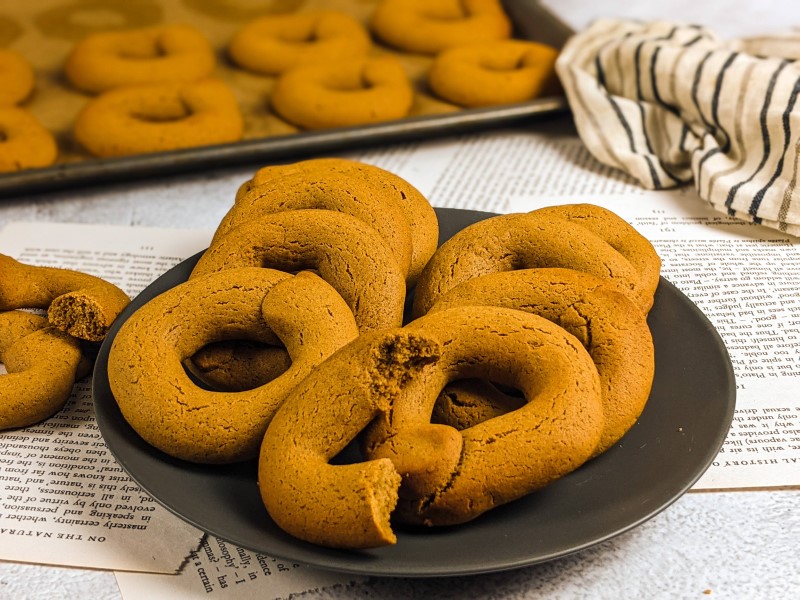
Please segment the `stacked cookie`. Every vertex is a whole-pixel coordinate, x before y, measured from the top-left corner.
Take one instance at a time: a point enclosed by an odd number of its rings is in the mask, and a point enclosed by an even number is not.
[[[391,521],[433,526],[463,523],[550,483],[614,445],[637,420],[648,398],[654,367],[652,339],[645,320],[659,277],[660,262],[651,245],[621,218],[592,204],[551,207],[525,214],[497,216],[469,226],[436,250],[438,223],[430,205],[409,183],[379,168],[340,159],[321,159],[262,169],[243,185],[188,281],[147,303],[121,327],[109,355],[109,383],[124,416],[144,439],[172,456],[196,462],[223,463],[258,457],[261,498],[275,523],[297,537],[327,546],[357,548],[395,543]],[[345,465],[331,463],[344,447],[359,439],[364,461]],[[402,324],[406,290],[414,290],[412,322]]]
[[[407,286],[412,285],[437,246],[438,223],[431,205],[411,184],[379,168],[340,159],[325,159],[263,169],[242,186],[230,211],[223,219],[209,247],[195,267],[189,280],[145,306],[123,325],[108,357],[111,388],[125,417],[146,440],[173,456],[199,462],[231,462],[255,457],[268,422],[289,391],[327,357],[361,333],[401,326]],[[261,385],[254,390],[241,390],[241,374]],[[189,377],[183,366],[211,389],[200,389]],[[290,302],[283,297],[295,297],[291,305],[272,309],[273,304]],[[160,371],[151,370],[151,364],[163,365]]]

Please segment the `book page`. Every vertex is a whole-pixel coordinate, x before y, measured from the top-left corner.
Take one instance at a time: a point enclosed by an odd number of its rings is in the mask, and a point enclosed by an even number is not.
[[[66,407],[46,421],[23,429],[0,432],[0,560],[119,570],[120,585],[126,585],[125,597],[164,597],[166,593],[195,598],[199,592],[242,590],[245,583],[251,597],[277,597],[352,581],[352,577],[313,570],[249,552],[205,535],[166,510],[127,476],[106,447],[95,421],[90,376],[77,383]],[[11,223],[0,232],[0,251],[27,264],[65,267],[97,275],[119,286],[132,297],[175,264],[207,247],[212,231],[49,223]],[[151,595],[137,596],[143,589],[152,590]],[[173,574],[180,570],[181,575],[158,576],[150,573]],[[136,578],[135,571],[148,573]]]
[[[639,195],[646,193],[632,178],[595,160],[576,135],[571,122],[563,120],[537,122],[534,129],[510,129],[458,136],[455,141],[448,139],[393,146],[354,154],[353,158],[382,167],[409,181],[436,207],[459,208],[499,213],[512,212],[510,202],[516,198],[541,195],[562,196],[578,196],[582,194],[619,195]]]
[[[716,460],[693,489],[700,490],[800,486],[800,283],[800,240],[781,232],[728,217],[708,207],[689,188],[670,192],[648,192],[635,196],[605,196],[598,194],[577,197],[517,197],[509,205],[517,213],[548,205],[590,201],[612,210],[627,220],[652,242],[662,260],[662,276],[671,282],[699,307],[718,331],[728,350],[737,382],[737,398],[732,427]]]

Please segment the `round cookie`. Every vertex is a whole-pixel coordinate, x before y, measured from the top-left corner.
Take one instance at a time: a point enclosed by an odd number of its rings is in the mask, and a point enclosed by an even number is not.
[[[411,230],[412,244],[411,262],[407,278],[409,284],[415,283],[422,270],[438,247],[439,229],[438,219],[434,210],[427,198],[409,182],[397,175],[374,165],[341,158],[321,158],[302,161],[287,165],[263,167],[256,172],[252,179],[253,185],[268,183],[277,178],[301,172],[310,176],[316,173],[335,173],[378,185],[385,194],[393,196],[403,209]]]
[[[598,376],[587,353],[568,333],[542,318],[519,311],[492,307],[460,307],[430,315],[402,328],[362,335],[322,364],[292,391],[271,423],[264,438],[259,459],[259,480],[262,499],[273,520],[290,534],[313,543],[346,548],[363,548],[395,543],[389,518],[430,525],[446,525],[467,521],[494,507],[518,498],[580,466],[592,454],[600,435],[602,420]],[[500,378],[527,391],[529,399],[519,419],[507,414],[463,431],[428,422],[432,405],[443,386],[453,378],[483,375]],[[366,427],[367,462],[333,466],[328,463]]]
[[[263,266],[291,272],[312,268],[339,292],[353,312],[360,331],[399,326],[402,322],[406,286],[404,276],[387,246],[374,229],[355,217],[334,211],[306,209],[266,215],[243,223],[227,232],[204,253],[191,274],[192,279],[204,274],[245,266]]]
[[[504,40],[449,48],[437,55],[427,75],[427,80],[431,89],[439,98],[464,107],[479,107],[526,102],[556,88],[557,78],[554,70],[555,60],[558,53],[554,48],[533,42],[517,40]]]
[[[442,295],[459,284],[478,276],[517,269],[551,267],[574,269],[608,279],[618,291],[630,297],[643,309],[647,301],[640,289],[641,284],[640,275],[627,259],[601,238],[586,228],[554,215],[535,211],[528,213],[519,213],[496,216],[476,223],[460,231],[441,246],[431,259],[420,277],[416,288],[413,309],[414,316],[424,315]]]
[[[371,18],[371,30],[383,42],[398,49],[408,52],[433,55],[451,47],[509,38],[511,34],[511,24],[499,0],[382,0]]]
[[[16,107],[0,107],[0,173],[17,171],[22,169],[47,167],[54,163],[58,154],[58,149],[53,135],[43,127],[29,111]]]
[[[80,90],[91,93],[97,93],[124,86],[161,83],[178,83],[196,81],[212,74],[216,61],[213,48],[208,40],[195,28],[184,25],[165,25],[155,27],[93,34],[76,44],[67,59],[65,73],[71,84]]]
[[[0,376],[0,431],[28,426],[48,418],[62,408],[70,396],[75,381],[89,371],[89,363],[84,361],[78,341],[66,334],[51,327],[45,318],[22,311],[0,312],[0,361],[6,368],[8,374]]]
[[[475,278],[461,284],[442,296],[430,310],[431,314],[457,306],[478,305],[513,308],[541,316],[565,329],[583,344],[595,363],[600,379],[603,396],[604,426],[602,436],[595,453],[600,454],[617,442],[638,419],[648,400],[654,375],[654,351],[652,339],[644,314],[629,298],[617,292],[608,280],[574,270],[541,268],[496,273]],[[444,393],[438,404],[437,419],[461,428],[476,424],[492,414],[502,414],[515,407],[516,398],[502,399],[500,407],[491,396],[483,402],[471,396],[472,406],[465,410],[459,396],[456,403]],[[447,410],[441,403],[455,404],[455,410]]]
[[[33,70],[27,60],[14,51],[0,48],[0,106],[19,104],[29,97],[34,87],[34,75]]]
[[[331,62],[365,56],[371,44],[369,35],[361,23],[346,13],[330,10],[317,10],[287,14],[276,14],[263,16],[250,22],[235,34],[228,48],[228,53],[236,64],[248,70],[269,75],[277,75],[300,65]]]
[[[229,87],[219,80],[207,79],[200,82],[144,85],[113,89],[89,101],[78,115],[74,128],[75,139],[93,155],[103,158],[172,150],[239,141],[243,134],[243,121],[237,101]]]
[[[414,94],[410,81],[401,63],[390,55],[373,58],[356,58],[328,64],[311,64],[294,68],[281,75],[275,85],[271,99],[272,105],[279,116],[296,126],[306,129],[321,129],[372,124],[402,118],[408,115],[412,106]]]
[[[94,342],[102,341],[119,313],[129,304],[130,300],[124,292],[114,285],[98,277],[73,270],[23,264],[8,256],[0,254],[0,311],[22,308],[42,308],[47,310],[49,323],[74,337]]]
[[[317,367],[320,362],[358,335],[352,314],[336,291],[312,273],[301,273],[295,276],[264,268],[241,268],[194,278],[158,296],[139,309],[121,327],[110,350],[108,371],[110,387],[126,420],[149,443],[176,458],[200,463],[229,463],[254,458],[269,421],[290,390]],[[238,392],[218,392],[204,390],[193,383],[183,368],[183,362],[209,343],[235,339],[251,340],[269,343],[283,342],[293,360],[289,369],[271,382],[251,390]]]

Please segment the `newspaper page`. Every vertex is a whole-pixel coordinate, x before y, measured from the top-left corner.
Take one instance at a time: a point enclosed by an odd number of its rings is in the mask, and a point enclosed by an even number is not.
[[[24,429],[0,432],[0,559],[117,570],[121,582],[136,582],[126,589],[136,597],[164,597],[167,592],[177,598],[215,591],[235,590],[238,598],[245,583],[251,597],[272,598],[348,582],[354,578],[313,570],[230,546],[188,525],[161,506],[125,474],[104,443],[95,421],[89,377],[77,383],[66,408],[44,422]],[[66,267],[97,275],[121,287],[132,297],[178,262],[206,248],[212,231],[49,223],[11,223],[0,232],[0,251],[28,264]],[[143,589],[153,590],[151,595],[136,596]],[[135,571],[149,573],[135,580]],[[181,575],[148,575],[152,573],[173,574],[181,570]]]
[[[609,208],[627,220],[651,241],[662,259],[662,276],[675,285],[701,309],[718,331],[729,352],[737,383],[737,402],[732,427],[716,460],[693,489],[699,490],[756,488],[800,486],[800,240],[775,230],[734,219],[712,209],[697,197],[693,190],[687,188],[678,191],[650,192],[634,195],[562,197],[517,197],[508,206],[514,212],[524,212],[546,205],[588,201]]]

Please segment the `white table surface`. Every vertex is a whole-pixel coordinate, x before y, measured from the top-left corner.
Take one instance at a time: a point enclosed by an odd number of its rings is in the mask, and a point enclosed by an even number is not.
[[[541,565],[500,573],[467,577],[430,579],[371,579],[352,588],[310,593],[303,598],[383,598],[402,599],[449,598],[504,599],[573,598],[699,598],[786,599],[800,596],[800,490],[772,491],[689,493],[654,518],[627,533],[578,554]],[[10,221],[56,221],[214,229],[229,207],[236,187],[253,173],[254,164],[239,168],[31,196],[0,199],[0,228]],[[109,599],[121,597],[114,577],[110,572],[0,562],[0,599]],[[760,14],[763,27],[800,24],[800,9],[795,2],[772,2],[769,23],[763,19],[765,3],[709,3],[710,15],[726,15],[725,33],[755,33],[753,24]],[[583,8],[568,0],[563,7],[568,19],[577,24],[602,13],[605,5],[614,14],[624,14],[619,1]],[[635,17],[671,16],[668,3],[649,4],[637,3]],[[565,122],[565,135],[575,135]],[[775,18],[776,11],[786,18]]]

